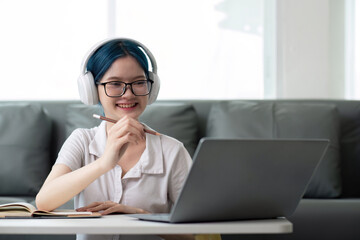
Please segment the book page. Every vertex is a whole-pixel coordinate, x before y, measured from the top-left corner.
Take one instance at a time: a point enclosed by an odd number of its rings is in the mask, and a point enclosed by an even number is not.
[[[50,211],[52,212],[46,211],[38,210],[33,213],[34,216],[39,215],[45,216],[45,215],[49,216],[53,215],[60,216],[86,216],[97,215],[97,213],[87,212],[79,212],[74,210],[62,209],[57,209],[59,210]]]
[[[74,217],[72,218],[81,217],[101,217],[101,214],[96,212],[95,213],[89,212],[78,212],[74,210],[60,209],[52,211],[48,211],[38,210],[32,205],[30,203],[22,202],[15,202],[17,203],[12,203],[4,204],[0,205],[0,218],[15,217],[27,217],[25,218],[32,217]]]
[[[14,211],[27,212],[31,213],[35,211],[36,211],[36,209],[32,204],[24,202],[18,202],[14,203],[2,204],[0,206],[0,210],[1,212],[8,211]]]

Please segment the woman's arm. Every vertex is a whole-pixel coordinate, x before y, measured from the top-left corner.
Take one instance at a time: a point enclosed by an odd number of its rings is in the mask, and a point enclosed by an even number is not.
[[[85,188],[91,183],[107,171],[101,166],[100,162],[96,161],[92,163],[74,171],[73,171],[67,166],[63,164],[59,164],[55,165],[50,173],[36,197],[36,204],[38,209],[50,211],[53,210],[62,205],[71,199]]]
[[[137,142],[144,138],[143,126],[136,120],[125,117],[116,123],[108,132],[108,137],[104,153],[100,158],[93,162],[74,171],[64,164],[59,164],[55,165],[43,185],[36,197],[36,204],[38,209],[50,211],[55,209],[70,200],[103,174],[115,167],[127,148],[128,143],[137,144]],[[75,159],[82,158],[81,154],[81,150],[78,150]],[[70,141],[66,148],[74,148]]]

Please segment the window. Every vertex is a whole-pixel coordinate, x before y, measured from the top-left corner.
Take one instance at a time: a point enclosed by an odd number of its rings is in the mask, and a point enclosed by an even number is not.
[[[354,87],[355,93],[355,97],[356,99],[360,99],[360,1],[356,0],[355,3],[355,15],[354,17],[355,21],[354,26],[353,26],[355,31],[354,34],[354,57],[353,62],[354,70],[353,68],[354,74],[353,72],[354,76],[353,76],[355,83],[356,83]]]
[[[355,71],[355,81],[357,82],[357,86],[356,87],[357,93],[356,95],[359,100],[360,98],[360,1],[358,0],[356,2],[355,23],[355,27],[356,31],[355,34],[355,38],[354,42],[356,43],[355,48],[355,57],[354,61]]]
[[[346,73],[346,97],[350,99],[360,99],[360,0],[347,0],[346,3],[346,40],[346,59],[345,63]]]
[[[80,72],[80,66],[83,56],[93,43],[107,37],[107,6],[104,1],[96,0],[58,0],[54,1],[40,0],[29,1],[25,0],[1,0],[0,5],[0,20],[1,38],[0,51],[1,81],[0,96],[1,100],[46,99],[78,99],[77,78]]]
[[[0,4],[0,28],[2,32],[0,63],[2,67],[0,95],[0,100],[25,99],[78,99],[77,78],[80,72],[80,64],[85,54],[93,44],[109,36],[121,36],[133,38],[147,45],[156,57],[161,84],[159,99],[226,99],[264,98],[264,23],[264,0],[244,0],[240,1],[220,0],[198,1],[187,0],[177,1],[156,0],[150,1],[134,0],[128,1],[104,0],[59,0],[55,1],[37,0],[2,0]]]

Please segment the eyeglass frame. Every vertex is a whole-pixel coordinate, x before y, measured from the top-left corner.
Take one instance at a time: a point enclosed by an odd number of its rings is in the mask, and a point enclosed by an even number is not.
[[[100,82],[96,82],[97,85],[102,85],[104,86],[104,90],[105,94],[109,97],[113,97],[113,98],[117,97],[121,97],[122,96],[126,93],[128,84],[130,87],[131,92],[136,96],[145,96],[149,95],[152,89],[152,86],[154,82],[155,81],[148,79],[144,80],[139,80],[129,83],[124,82],[120,81],[110,81],[102,83]],[[116,82],[125,84],[124,88],[123,86],[123,91],[121,95],[111,96],[109,96],[106,90],[106,84],[110,83],[114,83],[112,82]],[[148,93],[143,95],[139,95],[134,93],[133,87],[132,84],[137,83],[139,82],[147,82],[147,85],[149,81],[150,83],[150,88]]]

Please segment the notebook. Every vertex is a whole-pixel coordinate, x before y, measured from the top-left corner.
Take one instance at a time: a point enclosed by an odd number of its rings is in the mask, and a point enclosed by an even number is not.
[[[131,214],[130,216],[143,220],[157,221],[175,223],[194,222],[227,221],[255,219],[264,219],[290,216],[295,210],[304,193],[309,182],[320,161],[324,155],[329,144],[328,140],[303,139],[299,140],[283,139],[259,140],[202,138],[194,155],[192,166],[181,191],[170,213],[164,214]]]

